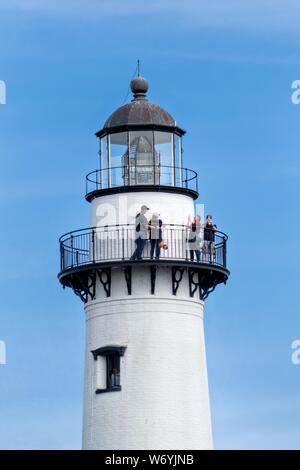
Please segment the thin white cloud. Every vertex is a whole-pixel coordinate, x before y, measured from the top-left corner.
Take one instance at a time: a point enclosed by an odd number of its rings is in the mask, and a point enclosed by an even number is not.
[[[300,7],[300,0],[209,0],[188,0],[184,3],[180,0],[153,0],[149,2],[142,2],[138,0],[89,0],[89,2],[82,0],[60,1],[62,0],[1,0],[0,9],[19,9],[48,14],[69,15],[67,16],[77,15],[91,19],[98,20],[104,16],[114,18],[122,16],[143,17],[147,18],[149,14],[156,15],[160,25],[162,20],[176,19],[176,26],[189,27],[223,27],[247,29],[263,32],[273,31],[282,32],[295,32],[299,30]]]
[[[241,55],[232,53],[232,54],[220,54],[209,52],[205,53],[201,53],[189,51],[160,51],[155,51],[156,56],[165,57],[176,59],[204,62],[217,62],[236,63],[259,64],[268,64],[291,65],[300,65],[300,58],[297,56],[273,56],[259,55],[259,52],[255,55],[248,55],[250,54]]]

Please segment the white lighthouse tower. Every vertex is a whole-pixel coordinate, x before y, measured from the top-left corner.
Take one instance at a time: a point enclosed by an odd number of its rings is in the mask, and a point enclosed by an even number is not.
[[[132,101],[113,112],[97,135],[100,140],[100,169],[88,174],[86,199],[91,205],[91,228],[68,233],[60,238],[61,260],[60,282],[65,286],[71,287],[84,303],[86,322],[85,382],[84,398],[83,449],[212,449],[212,438],[204,334],[204,301],[217,284],[226,283],[229,273],[226,267],[226,235],[216,231],[207,251],[202,248],[200,259],[191,262],[191,226],[187,223],[195,214],[194,203],[198,196],[197,173],[182,166],[182,137],[185,133],[169,113],[147,99],[148,82],[139,75],[131,81]],[[145,228],[135,222],[142,205],[147,207],[142,210],[148,221],[156,212],[163,223],[160,236],[165,244],[158,259],[150,257],[150,242],[145,239],[141,259],[132,259],[132,255]]]

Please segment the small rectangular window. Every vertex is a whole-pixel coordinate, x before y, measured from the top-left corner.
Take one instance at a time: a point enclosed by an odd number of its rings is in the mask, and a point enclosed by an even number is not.
[[[96,362],[95,372],[96,376],[96,394],[100,393],[112,391],[116,391],[121,390],[121,382],[120,378],[121,370],[121,364],[120,357],[124,355],[125,347],[121,346],[106,346],[93,351],[91,351],[93,355]]]

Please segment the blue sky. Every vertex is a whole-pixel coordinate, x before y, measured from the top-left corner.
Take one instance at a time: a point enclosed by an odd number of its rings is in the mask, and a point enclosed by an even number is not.
[[[232,273],[227,287],[220,286],[206,302],[206,340],[215,448],[300,448],[300,366],[291,365],[291,342],[300,338],[299,262],[300,248],[299,192],[300,182],[299,144],[300,107],[291,103],[291,83],[300,77],[299,41],[300,5],[295,1],[264,0],[160,1],[111,1],[2,0],[0,4],[0,77],[7,85],[7,105],[0,105],[0,197],[2,228],[0,234],[1,288],[0,338],[7,344],[7,365],[0,367],[0,448],[80,448],[83,376],[84,328],[83,305],[70,290],[63,291],[56,278],[59,267],[58,236],[64,232],[89,225],[89,206],[84,199],[84,175],[97,167],[98,142],[94,135],[111,112],[123,102],[138,59],[150,84],[149,98],[167,109],[187,132],[184,143],[186,165],[199,171],[201,201],[230,238],[228,262]]]

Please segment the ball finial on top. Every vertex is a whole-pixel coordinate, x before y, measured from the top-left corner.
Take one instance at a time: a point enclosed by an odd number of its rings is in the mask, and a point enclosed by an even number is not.
[[[134,99],[138,99],[145,98],[145,96],[148,90],[148,83],[146,79],[141,76],[136,76],[138,77],[133,78],[130,84],[131,89],[134,96]]]
[[[145,96],[148,90],[148,84],[147,80],[140,75],[140,60],[137,60],[137,76],[131,80],[130,86],[133,94],[134,96],[134,100],[141,99],[146,99]]]

